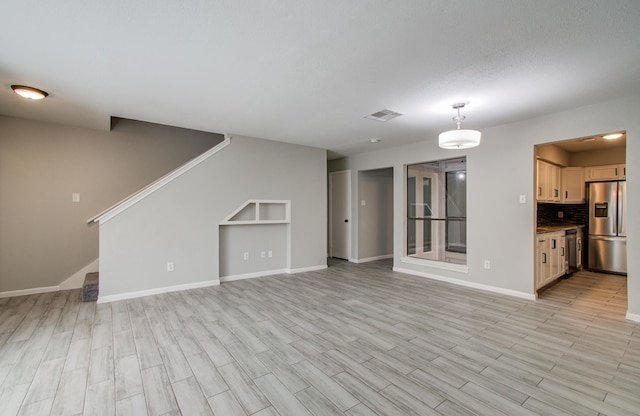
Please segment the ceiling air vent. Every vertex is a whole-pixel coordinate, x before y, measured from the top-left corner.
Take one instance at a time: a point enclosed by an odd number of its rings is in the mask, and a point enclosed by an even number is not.
[[[402,115],[404,114],[402,114],[391,110],[385,109],[382,110],[374,113],[367,116],[365,116],[365,118],[374,120],[382,122],[385,122],[393,119]]]

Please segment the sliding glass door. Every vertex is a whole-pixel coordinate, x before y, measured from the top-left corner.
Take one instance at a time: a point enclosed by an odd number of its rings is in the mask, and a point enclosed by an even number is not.
[[[465,158],[421,163],[407,166],[406,177],[407,214],[406,227],[406,256],[462,264],[466,264],[466,173]]]

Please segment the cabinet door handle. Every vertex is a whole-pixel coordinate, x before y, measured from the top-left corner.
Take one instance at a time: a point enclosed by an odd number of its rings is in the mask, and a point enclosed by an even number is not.
[[[568,199],[568,191],[565,191],[565,199]]]
[[[556,239],[552,239],[552,249],[556,249],[557,247],[557,241]]]
[[[562,247],[562,252],[561,256],[565,256],[565,247]]]
[[[617,178],[618,174],[618,168],[615,168],[615,175]]]
[[[547,255],[546,253],[542,253],[543,255],[543,262],[541,263],[546,264],[547,262]]]
[[[539,189],[538,192],[538,196],[541,196],[542,194],[542,187],[537,188]]]

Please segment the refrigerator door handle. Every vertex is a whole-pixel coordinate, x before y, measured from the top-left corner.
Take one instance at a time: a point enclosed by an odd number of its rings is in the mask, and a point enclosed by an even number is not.
[[[623,216],[624,214],[621,203],[619,203],[618,206],[618,224],[617,235],[622,235],[623,233],[623,228],[624,220]]]
[[[600,236],[590,235],[590,238],[594,240],[613,241],[621,241],[622,238],[620,237],[612,237]]]
[[[623,181],[618,183],[618,203],[617,207],[618,209],[618,213],[617,236],[626,236],[626,226],[625,222],[626,218],[626,210],[627,206],[626,197],[626,182]]]

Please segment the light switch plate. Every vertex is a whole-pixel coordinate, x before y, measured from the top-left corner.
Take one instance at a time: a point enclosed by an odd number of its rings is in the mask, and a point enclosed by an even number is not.
[[[525,204],[526,202],[526,195],[520,195],[519,198],[519,203],[521,204]]]

